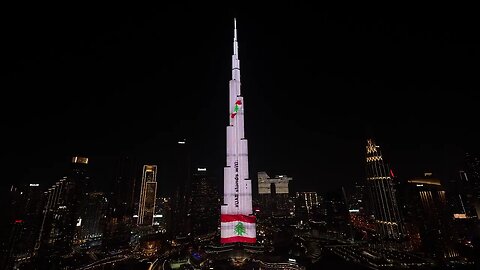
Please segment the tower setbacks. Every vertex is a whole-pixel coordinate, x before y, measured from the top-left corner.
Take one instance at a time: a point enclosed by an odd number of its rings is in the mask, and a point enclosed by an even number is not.
[[[234,20],[234,36],[232,62],[232,78],[229,84],[229,124],[227,127],[227,150],[226,165],[224,168],[224,201],[221,207],[221,243],[233,243],[237,242],[256,243],[256,236],[255,217],[252,211],[252,188],[248,170],[248,147],[247,140],[244,133],[244,101],[240,91],[241,87],[240,78],[240,62],[238,58],[238,50],[236,20]]]
[[[383,158],[380,147],[376,145],[373,139],[368,139],[366,149],[366,173],[367,183],[370,193],[370,198],[377,226],[381,239],[388,240],[399,240],[402,238],[404,231],[399,212],[391,172],[385,164]]]

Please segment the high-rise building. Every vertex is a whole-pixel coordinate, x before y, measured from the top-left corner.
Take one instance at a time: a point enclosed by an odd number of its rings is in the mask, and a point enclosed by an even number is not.
[[[43,216],[38,239],[37,238],[35,249],[41,257],[63,254],[71,251],[73,243],[77,221],[77,216],[76,211],[78,208],[78,196],[75,183],[71,178],[65,177],[57,182],[44,193],[46,200],[45,206],[43,212]]]
[[[153,225],[153,221],[155,209],[156,194],[157,188],[156,176],[157,172],[157,165],[144,165],[143,168],[141,189],[140,196],[138,216],[137,225]]]
[[[171,233],[172,227],[173,225],[177,225],[176,220],[175,219],[175,224],[173,224],[173,219],[172,214],[171,203],[172,201],[170,197],[157,197],[156,204],[156,208],[154,218],[154,225],[158,227],[159,231],[165,234],[169,237],[171,237]]]
[[[100,240],[103,235],[104,225],[104,219],[107,207],[107,202],[106,198],[102,192],[91,192],[86,194],[86,198],[85,198],[80,206],[80,211],[79,218],[77,221],[77,229],[76,240],[80,243],[92,240],[100,243],[99,239]]]
[[[13,269],[18,268],[18,264],[30,260],[33,254],[36,239],[37,239],[42,219],[42,192],[38,183],[31,183],[26,185],[12,186],[10,190],[10,208],[13,213],[11,216],[5,216],[10,222],[9,237],[5,244],[3,252],[3,261],[0,255],[0,269]]]
[[[191,191],[191,210],[192,232],[194,236],[198,236],[217,231],[219,224],[219,217],[218,208],[220,205],[220,198],[217,189],[214,184],[213,180],[209,175],[207,169],[202,167],[197,169],[193,175]]]
[[[260,213],[267,216],[274,215],[278,215],[282,216],[289,215],[290,211],[289,194],[289,182],[292,178],[285,175],[277,175],[271,179],[266,172],[257,172],[258,181],[258,185],[259,201],[261,209]]]
[[[379,146],[375,144],[374,139],[368,139],[366,149],[366,173],[367,185],[369,189],[370,200],[375,218],[375,220],[380,238],[386,240],[398,240],[403,238],[404,234],[404,229],[397,203],[396,193],[392,179],[392,173],[385,163]]]
[[[87,157],[74,156],[71,161],[69,174],[58,181],[44,193],[45,199],[45,203],[42,215],[43,215],[38,238],[35,244],[35,252],[40,258],[44,258],[58,255],[67,254],[72,251],[72,247],[74,243],[76,229],[79,219],[80,221],[81,204],[85,199],[85,195],[91,188],[91,181],[87,172],[89,161]]]
[[[467,189],[465,193],[465,200],[469,207],[470,207],[474,210],[472,214],[477,216],[477,219],[480,219],[480,159],[478,156],[468,153],[467,153],[465,157],[465,185]]]
[[[229,85],[229,124],[227,127],[227,145],[226,165],[224,169],[224,200],[221,209],[221,243],[243,242],[252,243],[256,243],[255,217],[252,210],[252,188],[248,170],[248,143],[244,131],[244,100],[241,94],[240,71],[240,62],[238,56],[238,47],[236,21],[234,21],[234,36],[232,62],[232,78]]]
[[[337,237],[343,237],[347,238],[351,237],[350,225],[349,221],[350,217],[345,193],[343,188],[325,193],[324,196],[323,204],[321,207],[325,212],[324,219],[325,217],[326,226],[329,231],[337,235]]]
[[[355,182],[355,184],[352,192],[349,198],[349,209],[350,213],[364,213],[366,209],[365,208],[366,202],[365,198],[366,192],[365,193],[366,188],[365,185],[359,182]]]
[[[319,204],[319,197],[317,193],[318,192],[296,192],[295,209],[295,214],[298,219],[303,219],[308,220],[309,217],[313,214],[314,210],[318,208]]]
[[[113,192],[107,197],[108,203],[105,222],[104,224],[102,244],[105,250],[124,248],[128,246],[131,239],[131,227],[133,223],[134,208],[136,196],[140,193],[136,179],[137,164],[131,157],[121,157],[116,162],[113,182]]]
[[[183,237],[191,233],[191,222],[189,214],[191,210],[191,200],[190,196],[191,190],[191,162],[190,143],[185,139],[181,139],[176,142],[176,146],[173,155],[174,166],[173,170],[174,172],[173,179],[175,179],[176,186],[174,187],[175,192],[171,202],[172,213],[175,218],[175,226],[172,226],[172,230],[170,232],[172,237]]]
[[[455,242],[453,233],[453,216],[448,206],[446,192],[439,179],[433,178],[431,173],[425,173],[424,177],[412,179],[408,180],[407,205],[408,209],[407,213],[407,217],[411,223],[415,224],[419,230],[424,251],[436,258],[443,259],[447,259],[458,256],[458,252],[454,248]]]

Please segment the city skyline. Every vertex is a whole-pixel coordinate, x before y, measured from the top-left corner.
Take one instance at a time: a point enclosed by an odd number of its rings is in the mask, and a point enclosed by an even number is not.
[[[475,71],[466,67],[475,48],[460,26],[471,20],[463,15],[454,22],[435,13],[409,12],[374,13],[354,11],[314,10],[313,6],[281,4],[251,9],[246,5],[225,6],[222,13],[209,16],[207,5],[182,4],[149,9],[118,6],[72,9],[63,13],[53,12],[45,5],[31,13],[27,7],[17,19],[14,10],[8,17],[26,34],[8,30],[7,77],[10,111],[4,106],[5,141],[0,200],[5,216],[0,223],[0,269],[267,269],[303,270],[328,268],[355,269],[386,269],[395,268],[428,269],[476,269],[480,261],[480,161],[476,114]],[[230,49],[218,43],[233,43]],[[39,89],[28,95],[25,89]]]
[[[5,63],[10,66],[5,82],[13,94],[12,104],[28,116],[1,108],[8,143],[2,154],[2,164],[6,165],[5,178],[52,184],[62,175],[53,168],[61,168],[72,155],[90,156],[93,166],[108,167],[109,157],[121,155],[133,156],[145,163],[159,164],[159,183],[163,185],[170,151],[178,139],[186,138],[192,143],[194,159],[221,175],[224,144],[220,134],[227,108],[223,103],[228,77],[228,23],[235,15],[242,24],[240,46],[245,49],[243,63],[247,69],[244,83],[245,95],[250,101],[246,131],[256,148],[250,162],[252,170],[292,175],[299,190],[330,190],[363,179],[363,145],[370,133],[385,150],[391,167],[399,177],[406,178],[431,170],[442,179],[454,176],[461,167],[464,152],[477,152],[479,148],[475,139],[478,134],[473,127],[475,95],[473,70],[467,70],[474,40],[468,35],[469,17],[453,16],[459,20],[445,21],[435,15],[410,12],[410,20],[393,21],[401,14],[377,14],[368,18],[349,12],[309,10],[304,6],[292,7],[291,19],[282,18],[287,12],[287,6],[275,6],[276,13],[264,13],[262,8],[250,14],[245,7],[231,8],[224,14],[210,18],[188,6],[148,11],[115,7],[127,15],[101,16],[103,10],[79,9],[76,13],[52,14],[51,19],[34,24],[36,17],[28,11],[16,28],[26,36],[21,38],[13,31],[7,33],[11,52]],[[140,131],[143,122],[154,115],[155,131],[148,135]],[[83,24],[76,21],[84,12],[91,15],[91,22]],[[22,97],[23,89],[50,88]],[[199,90],[192,91],[186,78],[191,78]],[[414,60],[422,61],[422,68],[409,63]],[[176,21],[175,27],[165,27],[169,20]],[[2,185],[6,189],[13,182],[7,179]],[[109,172],[102,172],[99,180],[104,181]],[[38,40],[32,48],[27,38]],[[440,50],[444,61],[434,58]],[[439,23],[434,28],[428,22],[432,20]],[[192,72],[192,65],[203,67]],[[71,91],[52,92],[65,88]],[[377,111],[372,104],[381,104]],[[57,19],[66,23],[57,24]]]

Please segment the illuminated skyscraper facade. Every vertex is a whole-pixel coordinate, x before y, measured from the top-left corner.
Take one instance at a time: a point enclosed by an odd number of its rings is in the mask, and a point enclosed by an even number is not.
[[[378,231],[381,239],[390,240],[398,240],[402,238],[404,234],[404,230],[399,211],[396,198],[395,191],[392,179],[392,173],[384,162],[380,147],[376,145],[372,138],[367,140],[366,153],[366,173],[367,183],[369,190],[370,200],[373,210]]]
[[[143,168],[141,189],[137,225],[153,225],[153,221],[155,209],[156,194],[157,186],[156,178],[157,170],[157,165],[144,165]]]
[[[227,127],[227,149],[226,166],[224,169],[224,200],[221,209],[221,243],[230,243],[239,242],[256,243],[255,217],[252,211],[252,188],[248,170],[248,144],[244,132],[244,100],[241,95],[240,70],[240,62],[238,56],[238,48],[236,22],[234,22],[234,42],[232,60],[232,78],[229,84],[230,93],[229,96],[229,124]]]

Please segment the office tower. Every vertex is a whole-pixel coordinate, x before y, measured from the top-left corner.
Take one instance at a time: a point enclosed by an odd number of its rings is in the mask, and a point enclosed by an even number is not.
[[[375,218],[375,220],[380,238],[386,240],[398,240],[403,238],[404,234],[404,230],[399,211],[393,182],[392,179],[391,172],[385,163],[379,146],[378,147],[372,139],[368,139],[366,149],[366,171],[367,185],[369,189],[370,200]]]
[[[309,220],[311,216],[313,216],[315,211],[319,208],[319,203],[320,203],[318,194],[315,192],[296,192],[295,201],[295,215],[298,220],[307,221]]]
[[[220,205],[220,198],[212,178],[209,176],[206,168],[197,168],[192,179],[191,196],[192,206],[191,210],[192,232],[194,236],[200,236],[209,233],[216,232],[218,229],[220,216],[219,215],[218,209]]]
[[[158,228],[162,233],[166,234],[169,239],[171,236],[172,226],[177,224],[175,218],[175,224],[173,224],[172,213],[172,207],[171,205],[172,201],[170,197],[158,197],[156,201],[156,208],[154,218],[154,225],[159,227]]]
[[[349,210],[347,205],[344,191],[343,187],[340,189],[336,190],[325,193],[324,196],[322,208],[325,211],[324,220],[328,229],[332,232],[340,236],[344,233],[350,233],[349,223]],[[347,234],[342,237],[346,236],[350,237],[350,234]]]
[[[240,62],[238,56],[238,50],[236,21],[234,21],[234,36],[232,62],[232,78],[229,85],[229,124],[227,127],[227,150],[226,165],[224,169],[224,200],[221,209],[221,243],[243,242],[252,243],[256,243],[255,217],[252,210],[252,188],[248,170],[248,144],[244,132],[244,101],[240,91]]]
[[[89,160],[89,158],[76,156],[71,159],[71,168],[67,175],[58,181],[44,193],[44,199],[45,203],[42,215],[42,221],[39,234],[35,244],[35,249],[34,253],[48,262],[51,261],[46,257],[53,257],[70,253],[74,242],[76,227],[80,218],[80,206],[84,199],[87,191],[91,189],[91,182],[87,172]]]
[[[289,215],[290,211],[289,194],[289,182],[293,179],[285,175],[277,175],[271,179],[266,172],[258,172],[257,175],[258,179],[258,183],[259,201],[261,209],[260,214],[263,216],[269,216],[273,215],[278,216],[284,216]]]
[[[140,193],[140,190],[136,181],[137,164],[131,157],[119,157],[116,162],[113,182],[113,191],[108,198],[108,204],[105,222],[105,227],[103,231],[102,247],[107,250],[124,248],[128,246],[131,239],[131,227],[133,223],[134,208],[136,195]]]
[[[153,219],[155,208],[156,195],[157,185],[156,179],[157,169],[157,165],[144,165],[143,168],[141,189],[138,216],[137,225],[153,225]]]
[[[29,261],[32,257],[36,240],[40,229],[42,213],[42,192],[38,183],[31,183],[26,185],[12,186],[10,190],[10,205],[11,215],[3,216],[12,224],[8,230],[8,239],[5,244],[3,252],[3,261],[0,255],[0,269],[6,269],[17,268],[20,263]]]
[[[71,178],[65,177],[58,181],[44,193],[45,199],[45,204],[43,212],[42,224],[40,228],[39,236],[36,242],[35,249],[41,257],[53,255],[59,255],[69,253],[72,249],[73,242],[77,220],[76,211],[78,207],[78,195],[75,189],[76,187]]]
[[[93,183],[88,173],[88,168],[89,160],[87,157],[73,156],[71,162],[71,168],[68,177],[75,183],[76,189],[77,195],[78,193],[77,199],[84,199],[81,195],[93,190]]]
[[[107,207],[107,200],[105,196],[102,192],[92,192],[86,194],[86,199],[82,203],[80,207],[80,211],[79,218],[77,221],[77,234],[76,238],[79,243],[83,243],[89,241],[95,241],[99,243],[102,236],[103,236],[104,225],[104,218],[106,213]]]
[[[465,183],[466,189],[465,196],[465,200],[469,207],[470,207],[474,210],[472,215],[476,215],[477,219],[480,219],[480,159],[478,156],[468,153],[467,153],[465,157]]]
[[[454,249],[453,222],[452,214],[448,206],[446,198],[446,192],[439,179],[433,178],[431,173],[425,173],[423,177],[408,180],[407,204],[408,210],[407,215],[408,221],[416,225],[419,230],[422,243],[423,250],[435,258],[442,259],[448,259],[459,255]]]
[[[349,198],[349,207],[350,213],[365,213],[366,209],[365,210],[366,200],[365,196],[366,192],[366,188],[364,184],[359,182],[355,182],[353,189]]]
[[[172,213],[175,218],[175,226],[172,227],[171,236],[176,237],[176,236],[181,237],[187,236],[191,231],[191,222],[189,214],[191,210],[191,200],[190,196],[191,182],[191,178],[192,174],[191,169],[191,156],[190,143],[185,139],[181,139],[176,142],[176,146],[174,150],[173,157],[174,165],[173,169],[174,173],[172,177],[176,185],[175,188],[175,192],[171,202]]]

